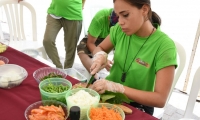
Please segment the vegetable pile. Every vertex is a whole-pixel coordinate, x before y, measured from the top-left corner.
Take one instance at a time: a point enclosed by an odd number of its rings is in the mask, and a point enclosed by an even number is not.
[[[54,73],[49,73],[48,75],[43,77],[41,80],[41,81],[49,78],[62,78],[62,75],[58,75]]]
[[[109,91],[105,91],[105,93],[101,94],[100,97],[102,102],[107,102],[113,104],[122,104],[124,102],[129,103],[132,101],[130,100],[129,100],[127,96],[121,93],[115,92],[117,93]]]
[[[31,110],[31,114],[29,115],[29,119],[32,120],[65,120],[65,114],[61,106],[57,107],[57,106],[52,105],[50,106],[41,106],[37,109],[33,109]]]
[[[42,90],[48,93],[49,93],[51,94],[42,93],[41,96],[43,100],[54,100],[59,101],[65,104],[66,104],[65,96],[65,92],[68,90],[69,90],[70,87],[67,85],[59,84],[55,84],[48,80],[44,80],[49,82],[45,85],[41,87]]]
[[[43,87],[42,89],[47,92],[54,93],[60,93],[68,90],[70,88],[67,86],[65,86],[61,84],[59,85],[55,85],[51,83],[47,84],[49,85]]]
[[[110,109],[104,106],[103,106],[99,108],[91,108],[90,111],[90,115],[89,115],[91,120],[122,120],[122,118],[119,112],[115,110],[115,109],[114,107]]]

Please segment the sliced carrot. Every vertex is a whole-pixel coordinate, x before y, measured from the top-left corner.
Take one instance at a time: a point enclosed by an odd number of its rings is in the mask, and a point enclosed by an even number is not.
[[[64,120],[65,118],[65,114],[61,106],[57,107],[53,105],[49,106],[41,106],[37,109],[35,109],[31,110],[31,115],[29,115],[29,119],[32,120]]]
[[[108,109],[107,107],[103,106],[100,108],[91,108],[90,113],[90,119],[93,120],[122,120],[122,118],[120,114],[121,113],[119,113],[113,109]]]

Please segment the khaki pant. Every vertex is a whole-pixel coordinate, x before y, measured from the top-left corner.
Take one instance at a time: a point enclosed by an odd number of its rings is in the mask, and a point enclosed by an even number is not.
[[[46,23],[46,28],[44,36],[43,43],[45,49],[48,56],[56,66],[58,68],[63,68],[59,58],[58,53],[56,46],[56,37],[61,28],[63,27],[64,33],[64,41],[65,49],[66,53],[65,58],[64,68],[71,68],[74,62],[75,55],[77,43],[78,42],[82,27],[82,21],[78,20],[68,20],[63,18],[59,19],[55,19],[53,18],[49,15],[47,15]]]

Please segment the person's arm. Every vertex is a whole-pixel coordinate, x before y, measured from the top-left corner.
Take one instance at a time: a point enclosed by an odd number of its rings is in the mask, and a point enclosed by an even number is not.
[[[110,35],[109,35],[96,47],[98,48],[95,48],[94,52],[93,50],[93,54],[94,56],[97,52],[101,51],[105,51],[104,52],[108,53],[114,48],[113,44],[112,44],[110,39]]]
[[[92,36],[92,35],[89,34],[91,33],[88,33],[87,46],[89,50],[90,52],[91,50],[91,54],[96,47],[95,43],[97,39],[97,38]]]
[[[154,92],[149,92],[135,89],[124,86],[125,91],[124,92],[125,95],[132,100],[134,100],[134,101],[144,105],[156,107],[164,107],[166,101],[171,87],[174,76],[175,68],[175,66],[168,66],[170,67],[166,67],[160,70],[156,73],[156,77],[155,88]]]
[[[24,1],[22,0],[18,0],[18,4],[20,1]]]
[[[119,92],[124,94],[130,99],[134,101],[147,106],[158,107],[164,107],[166,101],[171,87],[174,76],[175,68],[175,66],[169,66],[160,70],[156,73],[156,77],[155,88],[153,92],[147,91],[139,90],[125,86],[121,85],[123,84],[113,82],[105,79],[101,79],[94,82],[92,86],[90,87],[99,93],[101,94],[105,92],[105,90],[111,91],[114,92]]]
[[[106,67],[107,63],[107,53],[108,53],[112,50],[114,46],[112,44],[110,40],[110,35],[109,35],[93,50],[92,54],[94,55],[93,60],[93,62],[91,68],[90,67],[91,73],[92,75],[100,71],[101,69]]]

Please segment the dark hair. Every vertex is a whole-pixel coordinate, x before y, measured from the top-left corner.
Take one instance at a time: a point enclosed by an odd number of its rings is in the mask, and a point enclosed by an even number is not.
[[[151,10],[151,5],[150,0],[123,0],[126,1],[128,3],[129,3],[134,6],[138,8],[139,9],[140,9],[144,6],[143,5],[147,4],[145,5],[149,5],[150,9],[150,11],[148,13],[148,18],[151,22],[152,23],[156,23],[160,25],[161,25],[161,19],[158,14]],[[113,0],[114,3],[116,0]]]

